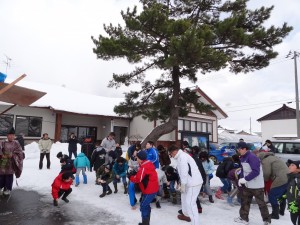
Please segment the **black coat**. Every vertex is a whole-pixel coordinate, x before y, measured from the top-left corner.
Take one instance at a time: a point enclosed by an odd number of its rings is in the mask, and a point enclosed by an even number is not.
[[[91,164],[91,168],[94,167],[94,170],[97,171],[99,167],[103,165],[104,163],[105,165],[105,159],[106,153],[105,149],[100,147],[101,148],[97,148],[93,151],[90,162]]]
[[[70,138],[68,141],[69,145],[68,146],[68,151],[75,152],[77,151],[77,146],[78,140],[75,138]]]
[[[203,181],[203,185],[207,184],[206,183],[206,174],[202,163],[198,156],[198,155],[195,154],[193,155],[192,156],[196,163],[201,174]]]

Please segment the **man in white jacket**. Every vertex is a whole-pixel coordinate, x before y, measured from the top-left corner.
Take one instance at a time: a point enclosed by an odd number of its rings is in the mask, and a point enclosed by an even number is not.
[[[178,147],[174,145],[169,147],[168,151],[170,156],[174,158],[177,162],[177,170],[179,174],[181,183],[180,192],[181,190],[181,199],[182,209],[183,215],[177,215],[178,219],[183,220],[188,222],[192,221],[192,225],[199,225],[198,208],[197,210],[196,200],[200,191],[203,182],[202,177],[196,164],[196,163],[192,157],[178,148]]]

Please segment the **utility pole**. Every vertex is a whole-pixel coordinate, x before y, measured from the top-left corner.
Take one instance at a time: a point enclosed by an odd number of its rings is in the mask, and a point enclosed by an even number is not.
[[[299,99],[298,84],[297,67],[297,57],[299,57],[299,52],[294,51],[292,54],[291,50],[287,56],[287,58],[292,57],[290,58],[294,59],[294,63],[295,79],[295,86],[296,104],[296,113],[297,131],[297,137],[299,140],[300,136],[300,120],[299,103]]]

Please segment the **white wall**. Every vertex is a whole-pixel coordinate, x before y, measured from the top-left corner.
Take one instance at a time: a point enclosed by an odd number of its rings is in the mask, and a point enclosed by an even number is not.
[[[272,139],[273,135],[278,134],[295,134],[297,133],[296,128],[296,119],[288,119],[284,120],[272,120],[262,121],[261,124],[262,138],[263,142],[267,139]]]
[[[52,111],[48,109],[26,107],[16,106],[4,114],[10,114],[22,116],[32,116],[41,117],[43,118],[42,123],[42,130],[41,134],[46,133],[48,133],[50,138],[52,139],[54,138],[55,126],[55,121],[56,117],[55,113],[52,113]],[[9,106],[0,105],[0,112],[2,112],[8,108]],[[30,138],[33,139],[40,139],[40,137],[36,138]],[[14,118],[14,128],[15,126],[15,116]]]

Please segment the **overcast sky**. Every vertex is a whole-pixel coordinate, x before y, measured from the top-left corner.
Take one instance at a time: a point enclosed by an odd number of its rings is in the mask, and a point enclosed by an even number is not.
[[[96,55],[91,51],[94,46],[90,36],[98,37],[99,33],[103,34],[103,24],[111,23],[115,25],[122,22],[120,11],[137,4],[138,0],[4,0],[0,0],[0,72],[7,73],[9,77],[13,79],[26,72],[26,81],[34,81],[66,86],[71,89],[111,97],[122,97],[126,89],[122,88],[117,90],[107,88],[108,81],[112,79],[112,74],[130,71],[131,66],[125,61],[121,60],[111,61],[96,60]],[[251,118],[252,131],[260,131],[260,124],[255,120],[281,107],[283,103],[291,102],[288,106],[295,108],[294,60],[284,58],[290,50],[300,52],[300,0],[294,0],[281,1],[275,0],[250,0],[250,7],[254,7],[275,5],[271,18],[267,21],[267,26],[271,25],[280,26],[285,22],[294,27],[294,29],[281,45],[274,47],[280,53],[277,58],[271,62],[269,67],[252,73],[235,75],[225,71],[203,75],[199,75],[198,86],[209,96],[228,114],[228,118],[219,122],[222,126],[238,130],[249,131]],[[192,84],[185,82],[182,87],[192,86]],[[10,61],[10,68],[5,64]]]

